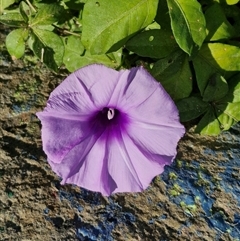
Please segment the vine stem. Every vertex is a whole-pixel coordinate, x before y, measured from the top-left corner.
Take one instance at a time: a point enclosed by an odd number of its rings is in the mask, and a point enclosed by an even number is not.
[[[63,29],[59,27],[54,24],[51,25],[54,26],[56,29],[64,34],[74,35],[75,36],[79,37],[82,36],[78,34],[67,30],[65,29]]]
[[[71,32],[67,30],[62,29],[64,30],[62,30],[63,32],[64,33],[76,36],[80,37],[80,35],[73,32]]]
[[[32,10],[36,13],[37,11],[36,10],[30,2],[29,0],[26,0],[27,3]]]

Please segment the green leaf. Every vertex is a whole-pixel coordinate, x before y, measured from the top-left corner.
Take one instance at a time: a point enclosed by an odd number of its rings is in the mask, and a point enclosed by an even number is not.
[[[188,53],[190,56],[195,48],[200,48],[206,36],[206,27],[205,18],[203,14],[201,9],[201,5],[195,0],[167,0],[168,7],[171,20],[171,24],[174,36],[177,42],[182,49],[187,53]]]
[[[240,121],[240,102],[235,102],[237,103],[228,103],[218,104],[217,103],[216,108],[220,110],[231,118],[235,120],[236,122]]]
[[[119,48],[123,46],[130,36],[142,29],[151,23],[155,17],[157,8],[158,0],[123,0],[119,1],[99,0],[98,1],[92,0],[88,0],[84,7],[82,23],[83,23],[82,41],[85,47],[90,50],[91,54],[101,54],[118,50]]]
[[[178,46],[173,36],[172,37],[172,32],[165,30],[160,29],[158,30],[154,29],[156,30],[151,30],[143,32],[137,34],[126,43],[126,48],[131,51],[134,52],[140,56],[146,57],[157,58],[161,58],[165,57],[178,48]]]
[[[171,26],[169,12],[168,8],[167,3],[166,1],[159,1],[158,6],[157,13],[155,19],[155,21],[162,27],[160,28],[166,30],[171,31]]]
[[[38,57],[42,61],[50,68],[54,70],[54,71],[58,71],[58,67],[62,64],[64,53],[64,45],[62,40],[59,36],[54,33],[50,31],[34,28],[33,29],[33,33],[30,40],[29,45],[30,47]]]
[[[3,11],[3,10],[11,5],[16,1],[14,0],[0,0],[0,15]]]
[[[82,0],[64,0],[64,2],[68,8],[75,10],[81,10],[83,9],[84,1]]]
[[[240,56],[240,48],[238,47],[226,44],[218,43],[211,43],[204,45],[199,52],[199,55],[203,58],[204,58],[206,62],[216,68],[225,72],[226,71],[240,71],[240,60],[239,62]]]
[[[55,28],[54,26],[50,25],[38,25],[33,28],[35,28],[49,31],[53,32]]]
[[[111,66],[109,65],[110,67],[117,68],[121,65],[122,61],[122,49],[117,50],[119,51],[112,52],[105,55],[111,60]]]
[[[75,58],[70,56],[75,55],[82,55],[85,49],[81,41],[80,37],[79,37],[72,35],[65,38],[65,49],[64,58],[66,59],[70,57],[71,57],[70,59],[73,59]]]
[[[240,5],[238,4],[236,5],[224,5],[223,10],[227,18],[230,22],[233,27],[234,27],[236,35],[235,37],[239,37],[240,31],[240,17],[239,19],[240,13],[240,9],[238,5]]]
[[[240,1],[238,0],[226,0],[226,3],[229,5],[233,5],[238,3]]]
[[[183,122],[189,121],[194,119],[206,112],[209,107],[209,104],[203,101],[200,98],[193,96],[186,98],[179,101],[176,104],[179,111],[180,119]]]
[[[199,54],[195,59],[194,57],[193,63],[195,71],[197,82],[198,87],[200,91],[201,95],[203,95],[205,89],[209,79],[210,79],[213,74],[219,71],[218,69],[214,68],[203,59],[201,55],[200,57]]]
[[[161,26],[155,21],[152,22],[152,23],[147,26],[144,30],[145,31],[152,30],[156,30],[157,28],[157,30],[161,29]]]
[[[211,43],[207,44],[203,44],[203,45],[198,54],[193,60],[193,63],[196,74],[197,83],[202,96],[205,89],[209,79],[213,74],[217,72],[223,74],[226,78],[226,71],[240,71],[240,48],[230,45],[219,43]]]
[[[22,57],[24,55],[25,49],[25,42],[28,36],[28,32],[30,32],[26,29],[22,29],[22,28],[20,29],[16,29],[12,31],[7,35],[6,40],[6,46],[9,53],[12,57],[13,59],[17,59]]]
[[[190,69],[188,59],[188,57],[182,50],[175,52],[168,56],[168,57],[161,59],[155,63],[152,70],[151,69],[151,74],[159,81],[174,100],[178,100],[189,96],[192,90],[192,75]]]
[[[220,5],[221,4],[216,3],[207,9],[205,14],[207,26],[207,31],[208,33],[206,39],[208,41],[214,41],[226,39],[229,39],[235,35],[235,30],[233,26],[229,23],[225,15],[223,10]]]
[[[219,117],[217,117],[221,125],[220,126],[221,129],[224,130],[229,130],[233,124],[234,125],[236,122],[236,121],[228,115],[222,112],[219,113],[222,113],[217,116]]]
[[[66,38],[65,39],[65,49],[63,61],[69,71],[72,72],[79,68],[77,63],[80,56],[81,55],[82,55],[85,49],[79,37],[73,35]]]
[[[217,73],[216,73],[209,79],[208,83],[203,95],[203,101],[209,102],[218,100],[222,98],[227,94],[228,90],[228,85],[224,77]]]
[[[200,121],[197,126],[195,131],[203,135],[217,135],[221,133],[220,123],[219,122],[215,115],[214,110],[211,108],[210,108]]]
[[[29,16],[31,15],[31,11],[29,6],[23,1],[22,0],[19,6],[19,9],[22,16],[25,22],[28,22],[29,20]]]
[[[33,28],[34,25],[49,25],[54,23],[58,21],[62,14],[64,14],[63,11],[64,11],[63,7],[58,4],[41,4],[40,6],[39,4],[39,9],[35,17],[31,20],[30,24]]]
[[[22,27],[26,25],[23,18],[20,13],[16,12],[8,12],[8,13],[1,15],[0,16],[0,22],[9,26],[18,27]]]
[[[227,95],[222,99],[218,102],[223,103],[231,102],[233,103],[240,102],[240,73],[238,73],[228,80],[229,86],[229,90]]]
[[[86,51],[84,55],[82,56],[75,54],[68,57],[66,56],[64,56],[64,63],[69,71],[72,72],[78,69],[87,65],[96,63],[99,64],[103,64],[110,67],[115,68],[117,68],[120,64],[117,60],[119,55],[121,56],[120,50],[114,53],[113,53],[101,55],[91,55],[89,51]]]
[[[228,130],[232,125],[239,121],[240,121],[240,74],[237,74],[228,80],[229,86],[229,90],[227,95],[223,98],[214,104],[215,110],[218,119],[221,124],[221,128],[224,130]]]

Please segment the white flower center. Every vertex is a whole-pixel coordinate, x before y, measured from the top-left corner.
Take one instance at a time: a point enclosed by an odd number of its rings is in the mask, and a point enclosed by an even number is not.
[[[113,108],[109,108],[107,114],[107,116],[109,120],[113,119],[113,118],[115,114],[115,110]]]

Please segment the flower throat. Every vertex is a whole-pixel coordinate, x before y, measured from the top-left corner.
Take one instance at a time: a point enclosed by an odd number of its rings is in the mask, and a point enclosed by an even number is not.
[[[102,112],[103,117],[110,121],[114,119],[116,119],[119,114],[119,111],[116,109],[112,108],[104,107],[101,112]]]

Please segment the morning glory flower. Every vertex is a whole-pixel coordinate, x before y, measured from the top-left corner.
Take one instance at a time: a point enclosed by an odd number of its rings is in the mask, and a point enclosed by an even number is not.
[[[179,140],[186,131],[179,121],[178,111],[173,101],[161,85],[142,67],[138,67],[127,70],[117,71],[101,65],[94,64],[82,68],[71,74],[51,93],[45,109],[37,113],[42,125],[42,137],[43,149],[46,154],[52,170],[62,178],[61,184],[70,183],[90,190],[99,192],[107,196],[113,193],[122,192],[139,192],[147,188],[154,177],[162,173],[165,165],[171,164],[176,154],[176,147]]]

